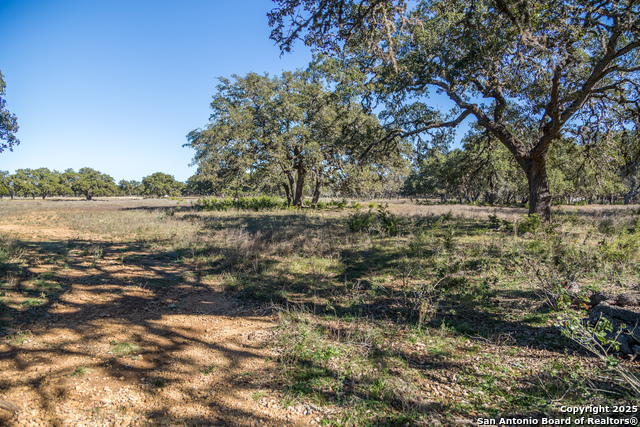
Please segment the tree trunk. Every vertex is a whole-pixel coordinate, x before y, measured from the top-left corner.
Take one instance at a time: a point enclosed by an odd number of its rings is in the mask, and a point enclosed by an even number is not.
[[[295,181],[293,176],[291,172],[286,172],[287,178],[289,182],[289,188],[292,200],[295,197],[293,193],[294,193],[295,185]],[[293,201],[294,206],[295,204],[295,200],[294,200]]]
[[[631,203],[638,193],[640,189],[640,184],[636,185],[634,181],[629,190],[624,196],[624,204],[627,205]]]
[[[316,179],[314,191],[312,200],[311,204],[314,205],[318,203],[321,192],[322,183],[320,179]]]
[[[296,181],[294,198],[293,202],[295,207],[302,207],[303,201],[304,178],[305,172],[303,166],[298,166],[297,171],[297,177]]]
[[[287,201],[287,206],[290,207],[291,205],[292,200],[291,199],[291,194],[289,185],[286,184],[288,183],[284,183],[282,184],[284,188]]]
[[[627,192],[624,196],[624,205],[629,205],[631,203],[632,197],[630,193],[631,192]]]
[[[551,197],[546,168],[546,160],[544,154],[524,159],[520,163],[526,173],[529,189],[529,215],[538,214],[544,222],[549,222],[551,218]]]

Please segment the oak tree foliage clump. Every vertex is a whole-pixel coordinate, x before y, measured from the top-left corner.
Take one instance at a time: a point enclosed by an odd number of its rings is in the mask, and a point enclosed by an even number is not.
[[[180,196],[184,187],[183,183],[178,181],[171,175],[160,172],[157,172],[143,178],[140,187],[141,194],[148,196],[160,197],[169,196]]]
[[[253,73],[242,76],[233,75],[231,79],[221,78],[211,104],[212,112],[209,123],[204,129],[197,129],[187,135],[188,144],[197,151],[193,162],[199,166],[199,174],[209,177],[214,188],[250,188],[282,190],[289,205],[303,205],[305,190],[312,192],[312,203],[316,203],[325,185],[345,186],[344,173],[349,169],[355,174],[366,169],[381,177],[386,177],[391,169],[407,161],[402,154],[407,148],[400,139],[389,140],[386,147],[374,146],[383,136],[383,130],[375,115],[366,112],[349,94],[334,92],[319,71],[311,68],[304,71],[287,72],[275,77]],[[190,183],[206,189],[202,181]]]
[[[622,131],[637,127],[639,110],[640,54],[640,3],[634,0],[608,1],[574,0],[531,1],[517,0],[483,0],[471,2],[452,0],[422,0],[415,2],[400,0],[275,0],[277,6],[269,15],[273,38],[284,52],[290,50],[297,39],[363,71],[372,95],[387,108],[383,115],[390,130],[415,141],[417,148],[429,141],[436,129],[452,129],[469,119],[506,147],[526,176],[529,195],[530,212],[549,220],[551,199],[547,159],[548,151],[564,137],[574,138],[582,146],[608,145]],[[432,107],[428,97],[434,93],[446,95],[454,107],[446,111]]]
[[[63,175],[65,180],[75,194],[82,194],[87,200],[91,200],[95,196],[110,196],[118,194],[118,187],[115,185],[113,177],[99,171],[86,167],[81,169],[76,173],[72,170],[67,170]]]
[[[6,102],[4,98],[6,91],[5,92],[6,85],[2,74],[0,71],[0,153],[7,149],[13,152],[13,146],[18,145],[20,141],[16,138],[15,134],[19,129],[16,116],[6,109]]]

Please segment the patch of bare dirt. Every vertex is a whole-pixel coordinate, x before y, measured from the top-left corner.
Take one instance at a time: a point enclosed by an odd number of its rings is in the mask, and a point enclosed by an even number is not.
[[[0,399],[17,404],[22,410],[13,416],[0,408],[0,426],[118,426],[203,425],[253,426],[310,425],[320,420],[321,414],[308,406],[282,408],[278,403],[278,390],[269,390],[267,384],[272,384],[276,365],[270,344],[276,324],[262,307],[241,302],[234,295],[198,281],[183,265],[167,262],[165,254],[149,253],[132,243],[102,243],[99,258],[78,250],[69,252],[67,265],[63,268],[43,262],[28,268],[34,276],[48,271],[64,290],[36,310],[25,310],[16,321],[13,333],[0,339]],[[33,242],[77,238],[77,231],[31,224],[0,224],[0,232],[11,232],[16,238]]]

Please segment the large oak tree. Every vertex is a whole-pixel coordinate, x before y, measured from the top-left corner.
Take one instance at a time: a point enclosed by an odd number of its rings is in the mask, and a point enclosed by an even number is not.
[[[640,67],[640,2],[635,0],[613,1],[569,0],[486,0],[470,1],[448,0],[423,0],[415,2],[400,0],[274,0],[278,5],[269,15],[273,37],[284,51],[289,51],[296,39],[303,39],[306,44],[327,52],[347,64],[356,64],[367,76],[369,86],[386,105],[387,124],[393,131],[421,142],[433,129],[454,128],[469,118],[507,148],[527,177],[529,192],[530,214],[536,213],[549,221],[551,197],[547,172],[547,151],[565,135],[576,138],[585,144],[606,143],[623,129],[629,129],[638,123]],[[455,107],[447,111],[432,108],[427,99],[435,92],[447,96]]]
[[[208,173],[223,188],[232,185],[283,187],[289,203],[303,205],[305,182],[312,181],[312,203],[317,202],[323,186],[333,179],[348,166],[369,166],[384,175],[391,168],[404,162],[401,154],[403,143],[398,139],[389,140],[385,146],[371,144],[382,139],[382,130],[376,117],[366,113],[348,94],[331,91],[318,70],[285,72],[280,76],[273,77],[251,73],[243,77],[222,78],[211,104],[212,112],[209,124],[203,129],[194,130],[187,137],[190,145],[197,151],[193,162],[199,165],[199,171]]]

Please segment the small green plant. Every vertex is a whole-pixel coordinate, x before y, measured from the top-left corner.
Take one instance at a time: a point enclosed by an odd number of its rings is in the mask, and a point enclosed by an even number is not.
[[[408,254],[413,257],[420,259],[432,256],[434,252],[431,248],[433,237],[430,233],[423,231],[413,236],[408,245]]]
[[[450,226],[445,229],[445,232],[443,240],[443,244],[444,248],[450,251],[454,249],[455,249],[454,230],[453,226]]]
[[[57,290],[61,288],[62,287],[58,283],[52,282],[47,281],[45,277],[40,277],[34,281],[34,286],[35,286],[41,289],[50,290]]]
[[[253,400],[258,401],[267,396],[267,392],[262,390],[255,392],[251,395],[251,396]]]
[[[610,235],[615,235],[617,232],[614,222],[610,219],[604,219],[606,220],[602,220],[598,226],[598,231],[603,234]]]
[[[83,365],[77,367],[76,368],[72,374],[72,376],[79,377],[83,376],[87,373],[88,369],[87,366]]]
[[[498,227],[499,229],[502,224],[502,222],[498,216],[497,216],[495,210],[494,213],[491,215],[489,215],[489,228],[497,229]]]
[[[167,385],[167,381],[163,379],[159,378],[157,379],[156,379],[151,383],[154,388],[162,388],[166,386]]]
[[[92,246],[89,251],[94,261],[102,258],[104,254],[104,248],[100,246]]]
[[[394,214],[390,212],[388,208],[388,204],[383,205],[379,205],[377,209],[377,217],[382,227],[382,231],[386,234],[391,236],[395,236],[399,233],[398,218]]]
[[[218,365],[209,365],[211,366],[206,366],[200,369],[200,372],[206,376],[207,375],[213,372],[214,372],[214,370],[218,368]]]
[[[46,300],[35,298],[29,298],[22,302],[22,307],[29,307],[38,306],[42,305],[46,303]]]
[[[347,226],[351,232],[360,232],[364,231],[369,232],[373,224],[375,217],[371,210],[365,212],[361,211],[357,211],[349,215],[347,219]]]
[[[525,216],[523,220],[517,224],[517,228],[518,234],[523,234],[528,232],[535,233],[541,227],[542,223],[542,218],[537,214],[532,214],[528,216]]]
[[[24,331],[8,335],[6,338],[9,342],[20,345],[24,344],[27,341],[32,338],[32,333],[29,331]]]
[[[135,343],[129,342],[122,342],[118,343],[112,340],[111,345],[114,347],[110,350],[115,354],[121,356],[135,355],[142,352],[144,350],[140,346]]]
[[[563,335],[572,340],[599,358],[606,368],[612,370],[617,373],[622,381],[631,392],[637,396],[640,396],[640,379],[632,372],[620,363],[620,359],[614,355],[619,349],[620,344],[617,340],[626,325],[621,325],[620,329],[615,330],[610,320],[602,316],[594,323],[588,323],[583,320],[585,311],[581,310],[577,312],[572,310],[567,310],[559,318],[559,325]]]

